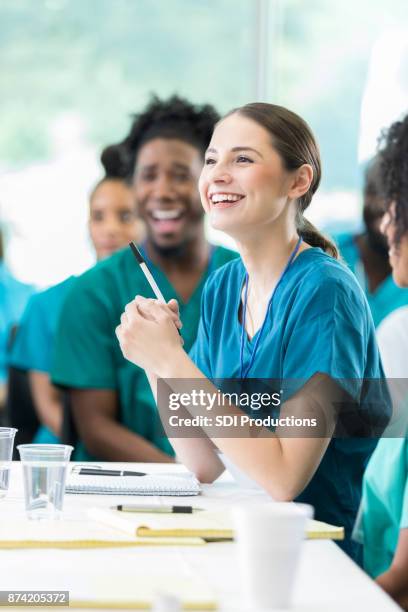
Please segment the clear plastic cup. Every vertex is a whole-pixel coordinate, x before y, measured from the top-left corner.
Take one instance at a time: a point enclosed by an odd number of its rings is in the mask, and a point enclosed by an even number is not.
[[[17,446],[22,463],[25,503],[28,519],[59,519],[62,513],[67,469],[73,447],[68,445],[36,444],[27,444]]]
[[[233,512],[238,552],[238,557],[244,594],[249,609],[269,610],[279,608],[288,608],[291,604],[293,589],[302,542],[305,536],[308,521],[313,517],[313,508],[308,505],[302,504],[273,502],[268,504],[246,506],[234,508]]]
[[[9,487],[11,464],[15,435],[18,430],[14,428],[0,427],[0,498],[4,497],[7,493]]]

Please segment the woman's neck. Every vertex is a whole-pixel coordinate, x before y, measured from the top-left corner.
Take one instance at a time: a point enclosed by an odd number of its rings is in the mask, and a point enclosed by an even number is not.
[[[257,234],[257,236],[250,240],[240,241],[237,246],[248,274],[252,297],[261,300],[269,297],[280,277],[292,253],[296,247],[299,237],[294,226],[285,229],[279,228],[273,228],[262,235]],[[299,252],[309,247],[303,243],[299,247]]]

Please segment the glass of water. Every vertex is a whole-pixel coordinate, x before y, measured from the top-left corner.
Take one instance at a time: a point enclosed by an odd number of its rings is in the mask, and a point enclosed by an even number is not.
[[[62,513],[66,474],[73,446],[54,444],[27,444],[17,446],[22,464],[26,511],[29,519],[59,519]]]
[[[17,429],[5,427],[0,427],[0,498],[4,497],[8,490],[9,486],[11,463],[14,443],[14,439]]]

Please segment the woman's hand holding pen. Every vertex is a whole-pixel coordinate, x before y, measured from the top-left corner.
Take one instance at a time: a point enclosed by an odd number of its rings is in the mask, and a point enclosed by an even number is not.
[[[170,310],[173,317],[174,322],[179,331],[182,327],[183,326],[180,318],[179,307],[178,303],[176,299],[171,299],[167,304],[167,305]],[[182,345],[184,344],[184,340],[180,337]],[[153,300],[151,301],[155,302],[158,300]]]
[[[124,356],[130,361],[144,369],[159,375],[166,371],[166,366],[170,360],[174,360],[182,349],[182,339],[177,330],[182,326],[179,316],[178,304],[176,300],[171,300],[166,304],[162,304],[158,300],[145,298],[137,295],[134,300],[127,305],[121,317],[121,323],[115,330]]]

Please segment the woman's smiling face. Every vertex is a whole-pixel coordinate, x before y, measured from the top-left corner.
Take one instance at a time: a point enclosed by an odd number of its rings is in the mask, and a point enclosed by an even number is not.
[[[121,179],[105,179],[98,185],[90,199],[90,207],[89,230],[98,261],[109,256],[116,251],[127,246],[130,241],[134,240],[139,241],[144,232],[142,223],[137,215],[137,209],[134,196],[131,190]]]
[[[237,238],[242,231],[246,232],[275,221],[286,208],[288,194],[293,178],[293,173],[285,170],[281,157],[273,148],[269,132],[254,121],[238,113],[234,113],[217,124],[205,156],[205,163],[200,177],[199,188],[203,207],[210,217],[211,224],[215,229],[222,230]]]

